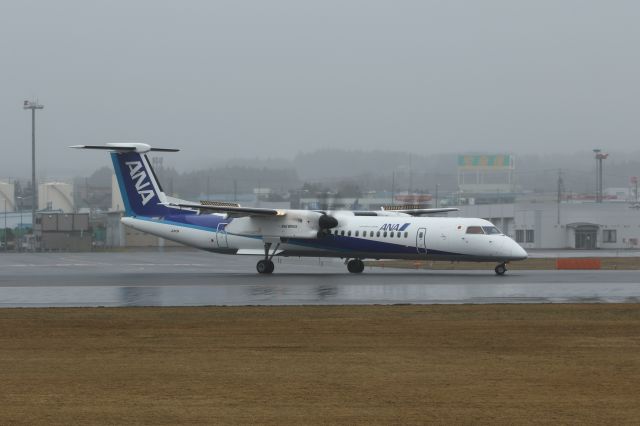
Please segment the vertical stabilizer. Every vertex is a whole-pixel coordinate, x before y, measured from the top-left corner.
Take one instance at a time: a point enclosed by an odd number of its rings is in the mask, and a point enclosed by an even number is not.
[[[146,155],[135,152],[112,152],[111,155],[118,184],[124,202],[126,215],[129,216],[164,216],[171,213],[177,212],[160,203],[166,203],[167,199],[159,183]]]

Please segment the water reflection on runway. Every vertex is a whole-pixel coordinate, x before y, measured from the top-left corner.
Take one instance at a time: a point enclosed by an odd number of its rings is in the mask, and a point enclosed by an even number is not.
[[[266,276],[255,273],[255,257],[213,255],[202,252],[128,252],[124,253],[44,253],[25,255],[3,254],[0,258],[0,307],[61,306],[164,306],[375,304],[489,303],[640,302],[640,274],[636,271],[511,271],[502,277],[495,277],[492,266],[480,265],[477,271],[449,271],[367,268],[364,274],[349,274],[343,262],[324,259],[278,259],[275,274]]]
[[[349,304],[440,304],[463,303],[539,303],[628,302],[637,303],[640,299],[640,285],[632,283],[619,283],[612,285],[601,283],[575,283],[558,286],[546,284],[379,284],[286,284],[187,286],[61,286],[39,287],[0,287],[0,306],[9,307],[140,306],[195,306],[218,305],[298,305]]]

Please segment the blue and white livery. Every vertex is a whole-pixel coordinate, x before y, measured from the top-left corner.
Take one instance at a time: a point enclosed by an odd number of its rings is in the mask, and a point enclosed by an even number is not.
[[[176,152],[176,149],[162,149],[139,143],[115,143],[104,146],[77,145],[72,148],[109,150],[125,207],[124,224],[138,230],[200,249],[225,254],[258,255],[263,258],[257,262],[258,273],[271,273],[274,269],[273,256],[333,257],[345,259],[350,273],[361,273],[364,269],[363,259],[391,259],[496,262],[495,274],[502,275],[506,272],[506,262],[527,259],[527,252],[488,221],[476,218],[430,217],[424,215],[456,210],[452,208],[366,211],[321,211],[243,207],[233,203],[207,202],[195,203],[169,197],[163,191],[145,153],[152,151]]]

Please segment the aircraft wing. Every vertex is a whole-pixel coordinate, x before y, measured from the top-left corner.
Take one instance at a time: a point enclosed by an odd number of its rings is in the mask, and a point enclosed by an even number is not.
[[[225,203],[215,204],[202,204],[186,202],[170,202],[164,204],[170,207],[176,207],[192,209],[215,213],[225,213],[236,216],[285,216],[287,211],[283,210],[263,208],[243,207],[236,205],[229,205]]]
[[[416,209],[398,209],[382,208],[383,211],[390,212],[394,212],[406,214],[413,216],[418,216],[448,212],[455,211],[459,211],[459,208],[438,208]]]

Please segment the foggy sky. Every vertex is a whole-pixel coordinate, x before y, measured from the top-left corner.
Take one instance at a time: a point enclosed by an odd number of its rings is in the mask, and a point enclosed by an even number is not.
[[[65,146],[132,140],[184,150],[164,161],[183,170],[215,164],[232,157],[291,157],[325,147],[413,151],[420,154],[467,151],[532,153],[569,152],[601,147],[609,151],[636,151],[640,135],[640,53],[640,3],[633,1],[472,1],[282,1],[122,1],[94,2],[61,0],[57,1],[5,1],[0,7],[0,177],[27,177],[30,172],[30,113],[22,110],[23,99],[38,98],[46,107],[38,114],[39,176],[80,175],[109,162],[105,153],[72,151]]]

